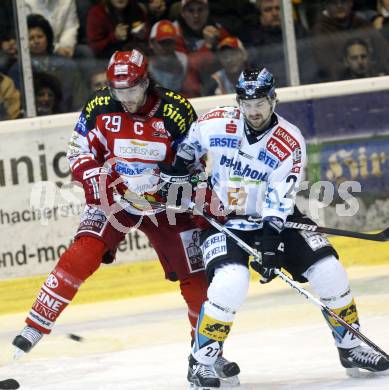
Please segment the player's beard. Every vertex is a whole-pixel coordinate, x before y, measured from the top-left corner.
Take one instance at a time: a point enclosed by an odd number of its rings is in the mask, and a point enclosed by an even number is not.
[[[267,126],[271,118],[272,110],[272,106],[270,102],[269,103],[268,107],[266,107],[266,110],[257,111],[253,113],[249,113],[247,109],[244,113],[245,118],[247,122],[253,130],[259,131],[263,129],[263,128]]]

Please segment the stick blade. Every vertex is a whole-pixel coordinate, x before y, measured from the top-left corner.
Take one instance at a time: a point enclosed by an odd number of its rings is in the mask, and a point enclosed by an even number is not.
[[[385,229],[382,233],[383,237],[384,237],[384,241],[389,241],[389,228]]]

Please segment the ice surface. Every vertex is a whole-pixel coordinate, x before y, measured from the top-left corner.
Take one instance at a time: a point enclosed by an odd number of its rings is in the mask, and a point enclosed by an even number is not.
[[[11,360],[12,349],[10,343],[13,337],[22,327],[25,313],[0,317],[0,379],[15,378],[20,382],[22,390],[114,390],[141,389],[172,390],[187,389],[186,374],[190,341],[185,309],[179,294],[169,294],[88,305],[77,305],[68,308],[50,336],[46,336],[32,352],[16,362]],[[238,314],[232,331],[225,347],[225,356],[238,362],[241,368],[241,389],[272,390],[389,390],[389,373],[379,375],[365,372],[362,378],[354,379],[348,378],[340,365],[330,332],[318,309],[280,281],[274,281],[267,286],[252,285],[248,299]],[[351,269],[352,284],[359,310],[363,332],[384,350],[389,351],[389,267],[369,267],[368,272],[362,268]],[[67,337],[68,332],[84,336],[84,342],[76,342]]]

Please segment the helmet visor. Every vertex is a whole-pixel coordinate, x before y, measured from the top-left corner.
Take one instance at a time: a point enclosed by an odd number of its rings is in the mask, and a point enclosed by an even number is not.
[[[109,87],[111,93],[113,98],[118,101],[123,102],[128,102],[137,101],[141,99],[143,99],[146,87],[146,83],[142,82],[142,81],[131,87],[125,88],[114,88],[111,84]]]

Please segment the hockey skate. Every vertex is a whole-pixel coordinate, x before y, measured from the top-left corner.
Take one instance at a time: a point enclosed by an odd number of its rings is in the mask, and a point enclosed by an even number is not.
[[[44,335],[38,330],[30,326],[26,326],[22,331],[21,334],[17,335],[11,343],[16,347],[14,353],[14,359],[19,359],[24,353],[28,353],[39,341]]]
[[[238,386],[240,383],[238,375],[240,373],[240,369],[237,363],[229,361],[222,356],[218,356],[218,357],[214,365],[215,372],[220,379],[222,384],[227,384],[230,386]]]
[[[220,380],[217,376],[212,366],[204,365],[195,360],[191,354],[189,357],[189,365],[187,378],[190,384],[191,389],[202,390],[211,390],[216,388],[220,388]]]
[[[389,361],[382,356],[371,348],[364,346],[359,346],[350,349],[338,348],[340,360],[343,367],[345,367],[347,375],[351,377],[360,377],[359,369],[363,369],[374,372],[379,372],[384,371],[389,369]]]

